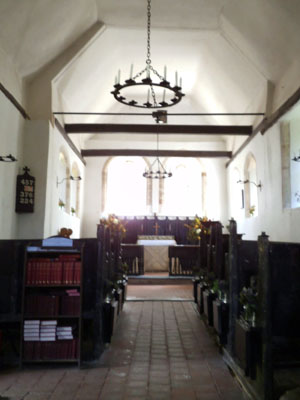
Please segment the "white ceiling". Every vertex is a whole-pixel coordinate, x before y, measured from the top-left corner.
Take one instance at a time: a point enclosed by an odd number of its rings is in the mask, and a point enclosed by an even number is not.
[[[281,85],[282,79],[293,63],[300,62],[300,0],[152,0],[152,29],[151,44],[153,65],[162,75],[164,64],[168,69],[168,76],[171,81],[176,69],[183,80],[183,89],[186,95],[183,102],[168,111],[173,112],[249,112],[264,111],[267,81],[271,81],[275,87]],[[55,87],[59,100],[56,111],[137,112],[140,110],[120,105],[115,101],[110,93],[117,71],[121,68],[121,80],[126,78],[132,62],[135,72],[143,68],[146,54],[146,0],[0,0],[0,45],[12,60],[21,76],[31,80],[42,71],[45,66],[61,54],[85,32],[98,21],[103,22],[105,29],[84,48],[79,57],[67,67],[55,82]],[[195,124],[200,123],[252,123],[249,119],[211,117],[203,118],[174,118],[169,118],[169,123]],[[129,118],[104,117],[99,122],[134,122]],[[135,119],[135,123],[153,123],[147,119]]]

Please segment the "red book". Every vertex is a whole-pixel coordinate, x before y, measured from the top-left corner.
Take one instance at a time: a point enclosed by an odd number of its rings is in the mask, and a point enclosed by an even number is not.
[[[80,284],[81,278],[81,261],[75,261],[74,264],[74,284]]]
[[[73,261],[64,261],[63,264],[63,278],[62,280],[64,284],[73,284]]]
[[[33,264],[32,260],[28,260],[27,264],[26,273],[26,284],[29,285],[31,284],[32,278],[32,272]]]

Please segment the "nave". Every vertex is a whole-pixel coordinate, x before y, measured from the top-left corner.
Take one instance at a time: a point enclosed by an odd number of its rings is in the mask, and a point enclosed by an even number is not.
[[[218,349],[197,313],[193,301],[127,301],[118,321],[111,345],[103,354],[100,360],[93,368],[81,369],[74,368],[34,369],[3,373],[0,380],[1,397],[12,400],[145,400],[228,400],[241,400],[247,398],[227,368]]]

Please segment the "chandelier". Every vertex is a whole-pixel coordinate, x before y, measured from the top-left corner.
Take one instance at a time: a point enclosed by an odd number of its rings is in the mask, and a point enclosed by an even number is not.
[[[171,172],[167,172],[160,160],[158,155],[159,153],[159,134],[157,131],[157,155],[154,161],[153,162],[150,166],[150,168],[143,173],[143,177],[150,179],[164,179],[169,177],[173,177]]]
[[[153,68],[151,58],[150,40],[151,30],[151,0],[147,0],[147,50],[146,67],[134,76],[133,75],[133,65],[131,65],[130,72],[130,77],[124,83],[120,83],[120,69],[115,80],[114,90],[111,92],[117,101],[126,105],[141,108],[160,108],[169,107],[179,103],[184,95],[181,91],[182,79],[178,82],[178,72],[175,73],[175,82],[174,86],[171,86],[170,82],[167,81],[167,70],[164,66],[164,76],[162,76]],[[126,99],[124,92],[127,90],[123,90],[134,87],[143,87],[145,91],[142,95],[145,102],[139,102],[134,99]],[[145,74],[145,77],[139,81],[135,80],[141,77]]]

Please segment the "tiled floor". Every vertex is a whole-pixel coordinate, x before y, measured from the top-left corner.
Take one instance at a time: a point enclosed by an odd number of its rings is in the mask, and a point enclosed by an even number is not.
[[[152,299],[159,300],[192,300],[193,296],[193,286],[191,282],[189,284],[171,285],[128,285],[128,289],[127,298],[130,300],[134,300],[139,299],[148,300]]]
[[[10,373],[0,374],[0,395],[13,400],[147,400],[239,400],[244,399],[241,390],[229,372],[202,322],[196,313],[192,302],[166,301],[140,302],[127,302],[119,319],[112,344],[104,353],[100,363],[91,368],[79,370],[75,368],[61,368],[26,370]]]

